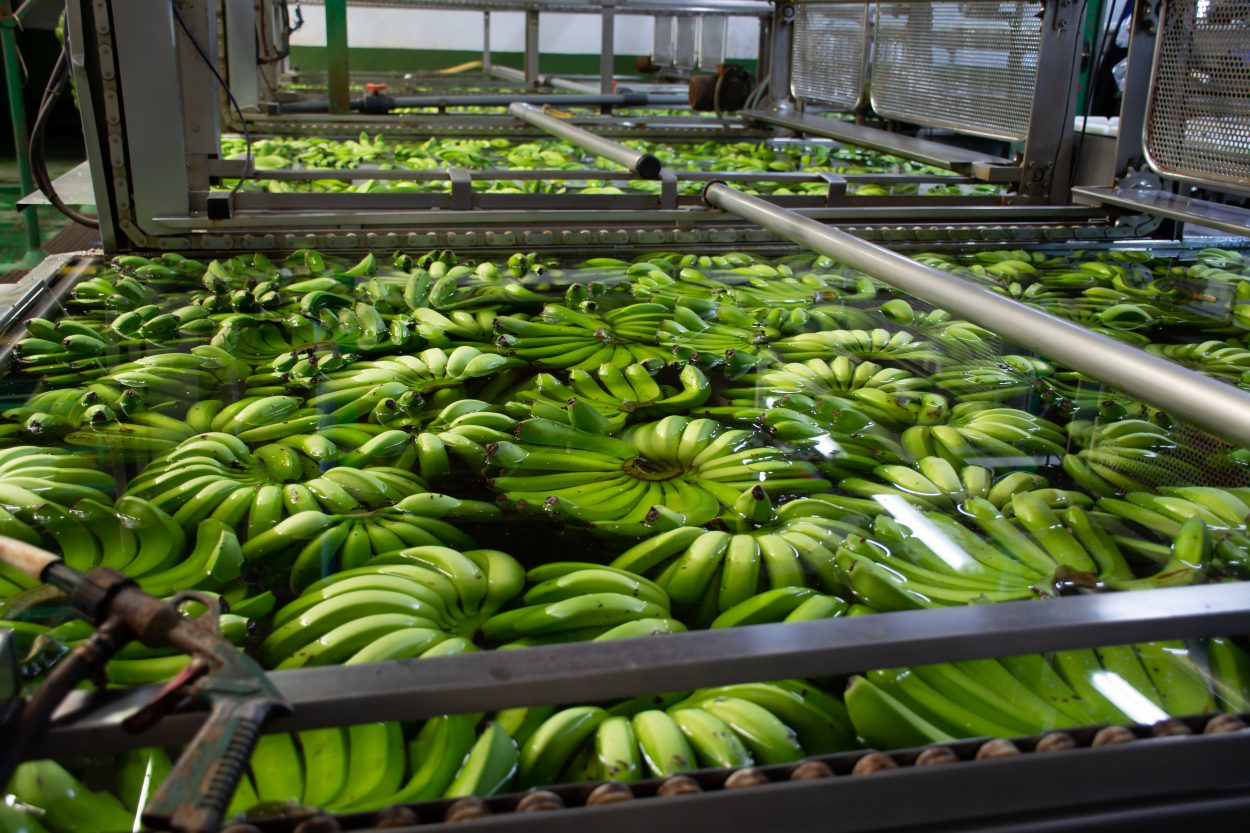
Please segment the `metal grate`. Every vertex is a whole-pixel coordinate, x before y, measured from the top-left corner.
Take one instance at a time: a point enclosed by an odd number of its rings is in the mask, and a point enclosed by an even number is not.
[[[652,52],[652,62],[657,66],[671,66],[674,62],[674,39],[676,18],[656,16],[654,20],[654,36]]]
[[[676,19],[674,43],[674,63],[677,67],[685,69],[694,69],[696,62],[696,53],[698,37],[698,20],[694,17],[681,17]]]
[[[861,104],[864,90],[864,74],[868,4],[821,3],[797,5],[792,61],[792,92],[794,97],[853,110]]]
[[[708,71],[715,71],[718,65],[725,62],[728,25],[728,17],[721,15],[706,15],[700,17],[699,34],[699,47],[697,59],[699,68]]]
[[[891,2],[878,4],[872,84],[872,107],[881,115],[907,122],[1010,141],[1021,141],[1027,136],[1033,102],[1042,36],[1041,2],[969,0],[962,2]]]
[[[1160,17],[1163,21],[1156,50],[1144,140],[1146,154],[1152,166],[1162,175],[1250,191],[1250,3],[1229,3],[1200,0],[1166,0]]]

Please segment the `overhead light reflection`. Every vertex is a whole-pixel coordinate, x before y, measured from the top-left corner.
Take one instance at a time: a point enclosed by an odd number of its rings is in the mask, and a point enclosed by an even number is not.
[[[1110,702],[1133,721],[1144,724],[1153,724],[1168,718],[1167,714],[1154,703],[1119,675],[1113,672],[1104,670],[1093,672],[1090,676],[1090,683]]]
[[[828,459],[843,450],[842,446],[838,443],[829,434],[825,434],[816,439],[815,450]]]
[[[910,529],[913,535],[929,548],[935,554],[957,571],[965,571],[975,563],[975,559],[944,533],[909,502],[898,495],[879,494],[873,497],[879,504],[902,525]]]

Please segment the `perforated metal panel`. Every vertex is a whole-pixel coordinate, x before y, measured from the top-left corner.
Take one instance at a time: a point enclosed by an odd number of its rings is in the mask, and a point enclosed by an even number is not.
[[[1162,26],[1158,37],[1144,139],[1146,153],[1151,165],[1161,174],[1211,185],[1250,191],[1250,2],[1220,2],[1216,0],[1166,0],[1161,14]]]
[[[674,40],[676,19],[672,17],[658,17],[654,17],[654,34],[652,54],[652,63],[658,66],[671,66],[674,62]]]
[[[963,2],[896,2],[879,4],[873,60],[872,103],[878,114],[903,121],[1015,142],[1026,138],[1032,108],[1041,42],[1041,3],[970,0]]]
[[[725,61],[728,26],[728,17],[721,15],[706,15],[699,18],[699,31],[697,64],[700,69],[714,72],[717,66]]]
[[[792,94],[798,98],[853,110],[860,105],[863,96],[868,4],[816,3],[797,5],[792,60]]]
[[[681,17],[676,19],[674,46],[674,63],[677,67],[689,69],[694,68],[696,61],[696,54],[698,38],[698,20],[694,17]]]

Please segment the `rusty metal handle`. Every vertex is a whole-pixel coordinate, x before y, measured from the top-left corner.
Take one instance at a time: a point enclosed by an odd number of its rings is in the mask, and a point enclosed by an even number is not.
[[[5,536],[0,536],[0,561],[35,579],[41,579],[45,570],[50,566],[61,562],[61,557],[43,549],[19,540]]]

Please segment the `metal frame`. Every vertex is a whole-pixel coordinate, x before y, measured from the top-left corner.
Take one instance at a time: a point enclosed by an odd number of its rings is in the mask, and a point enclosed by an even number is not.
[[[851,674],[869,669],[1168,639],[1209,637],[1250,630],[1250,596],[1242,584],[1209,585],[880,614],[871,616],[687,633],[638,639],[485,652],[428,660],[395,661],[364,667],[331,667],[272,672],[269,677],[295,709],[290,716],[275,719],[264,731],[282,732],[351,724],[350,714],[363,721],[402,720],[530,705],[590,702],[739,682]],[[60,708],[38,754],[52,756],[181,743],[192,736],[203,714],[193,708],[172,714],[143,735],[126,734],[119,723],[155,693],[157,685],[117,691],[75,692]]]

